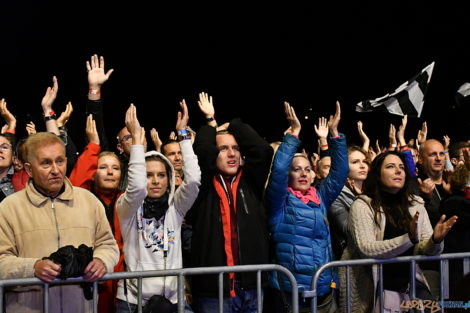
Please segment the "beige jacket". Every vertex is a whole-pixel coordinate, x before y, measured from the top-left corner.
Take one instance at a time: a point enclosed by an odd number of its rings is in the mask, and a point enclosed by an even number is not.
[[[36,261],[55,252],[58,248],[68,245],[78,246],[84,244],[94,248],[94,257],[101,259],[110,273],[118,260],[119,251],[105,214],[105,210],[99,200],[87,190],[77,187],[73,187],[67,178],[64,192],[54,199],[45,196],[38,192],[30,181],[25,189],[5,198],[0,204],[0,279],[34,277],[34,271],[33,267]],[[91,312],[92,308],[91,301],[85,301],[81,287],[76,284],[50,287],[49,312],[53,313],[58,312]],[[10,290],[7,294],[6,301],[7,312],[20,312],[25,313],[42,312],[42,293],[37,287]]]
[[[407,234],[387,240],[383,240],[386,220],[384,214],[380,214],[380,228],[374,223],[374,213],[370,205],[371,199],[363,194],[353,202],[348,219],[349,238],[347,247],[343,253],[342,260],[358,259],[365,258],[375,258],[379,259],[395,257],[403,253],[413,246]],[[378,266],[355,266],[350,268],[350,297],[349,299],[353,313],[373,311],[374,302],[379,275],[378,274]],[[421,198],[417,197],[408,210],[412,216],[419,210],[418,230],[420,241],[414,247],[414,255],[433,255],[440,254],[443,249],[443,243],[435,244],[431,239],[433,232],[428,215],[424,206],[424,202]],[[346,312],[346,290],[345,267],[339,268],[340,286],[340,306],[341,312]],[[427,285],[427,283],[418,265],[416,263],[416,278]]]

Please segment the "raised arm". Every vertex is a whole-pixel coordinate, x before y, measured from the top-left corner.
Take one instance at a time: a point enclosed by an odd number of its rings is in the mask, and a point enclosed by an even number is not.
[[[329,141],[331,161],[331,166],[329,174],[317,188],[326,209],[328,209],[341,191],[346,180],[349,170],[347,149],[345,136],[338,131],[338,127],[341,117],[341,109],[338,100],[336,103],[336,111],[334,116],[331,115],[328,123],[331,136],[330,136]]]
[[[328,129],[328,122],[326,118],[324,117],[320,117],[318,122],[318,126],[314,124],[314,129],[319,139],[318,139],[320,151],[319,151],[321,156],[325,155],[329,155],[329,154],[325,152],[328,150],[328,140],[327,138],[329,130]]]
[[[215,119],[215,110],[213,104],[212,96],[208,96],[208,94],[204,92],[200,92],[202,93],[199,93],[199,97],[198,104],[201,111],[204,115],[208,126],[217,127],[217,123]]]
[[[60,134],[56,121],[56,113],[52,110],[52,106],[57,96],[58,91],[59,87],[57,77],[53,76],[52,80],[53,82],[53,86],[47,88],[44,96],[41,101],[46,128],[48,132],[51,132],[59,136]]]
[[[151,138],[153,143],[154,143],[155,149],[156,151],[161,152],[162,141],[161,140],[159,137],[158,131],[154,128],[153,127],[150,131]]]
[[[391,151],[395,151],[397,147],[396,133],[396,129],[394,125],[392,124],[390,124],[389,131],[389,145],[388,150]]]
[[[128,171],[128,184],[125,193],[118,199],[117,206],[117,211],[122,222],[123,221],[131,221],[136,211],[147,195],[147,191],[146,168],[144,154],[144,146],[145,130],[141,127],[137,115],[136,108],[132,103],[126,112],[125,123],[126,127],[130,133],[132,138],[132,143]],[[127,224],[128,228],[134,225]]]
[[[301,124],[296,115],[293,107],[288,102],[284,102],[284,112],[289,125],[288,131],[285,132],[285,135],[281,144],[277,150],[272,163],[270,179],[269,180],[266,191],[266,195],[267,207],[271,216],[277,219],[270,222],[276,224],[282,216],[280,214],[283,209],[286,196],[287,196],[288,180],[289,176],[288,173],[291,166],[292,160],[300,145],[300,141],[298,138],[301,128]]]
[[[359,135],[363,144],[362,147],[364,151],[369,151],[370,144],[370,140],[368,136],[366,134],[363,129],[363,125],[362,121],[358,121],[357,123],[357,127]]]
[[[5,99],[1,99],[0,102],[0,113],[1,115],[4,119],[6,123],[7,127],[5,132],[9,132],[10,133],[15,134],[17,121],[13,114],[9,111],[7,107],[7,103]]]
[[[70,180],[73,185],[81,187],[86,189],[90,189],[93,177],[96,172],[98,163],[98,156],[101,151],[99,144],[99,137],[96,128],[96,124],[91,114],[87,116],[86,125],[86,134],[89,142],[84,151],[80,156],[77,161],[70,175]]]
[[[87,114],[93,114],[93,118],[96,122],[98,133],[100,137],[100,145],[104,150],[108,150],[108,141],[105,130],[103,113],[102,92],[102,86],[107,82],[114,70],[112,68],[105,73],[105,62],[103,56],[99,57],[96,54],[90,57],[90,61],[86,62],[88,85],[88,96],[87,109],[86,107]]]
[[[187,106],[184,99],[179,104],[181,108],[177,115],[176,129],[179,135],[179,142],[182,152],[184,164],[183,168],[184,176],[183,182],[177,190],[176,190],[174,198],[175,207],[183,217],[191,207],[196,199],[199,192],[199,187],[201,183],[201,172],[198,163],[198,159],[194,153],[190,137],[182,133],[183,129],[186,133],[189,116]]]

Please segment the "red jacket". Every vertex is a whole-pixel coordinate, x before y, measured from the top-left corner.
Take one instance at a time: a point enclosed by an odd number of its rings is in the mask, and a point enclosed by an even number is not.
[[[97,170],[98,156],[101,151],[100,146],[91,142],[86,146],[84,151],[77,160],[69,178],[73,185],[87,189],[94,193],[104,204],[113,206],[114,215],[112,228],[114,236],[119,248],[120,254],[119,260],[113,271],[116,272],[121,272],[125,271],[123,251],[123,244],[119,221],[117,213],[115,209],[115,202],[123,191],[117,190],[111,195],[104,195],[92,189],[93,183],[93,177]],[[114,313],[115,309],[117,285],[118,281],[116,280],[111,280],[99,285],[99,291],[98,312],[109,313]]]

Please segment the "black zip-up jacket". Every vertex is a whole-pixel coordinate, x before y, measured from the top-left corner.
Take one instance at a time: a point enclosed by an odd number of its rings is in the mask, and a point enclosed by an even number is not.
[[[265,183],[269,172],[273,151],[269,144],[257,134],[255,130],[237,118],[230,122],[228,130],[235,138],[240,148],[241,155],[245,158],[242,173],[236,193],[236,215],[237,219],[240,265],[269,263],[268,250],[268,235],[265,210],[262,200]],[[216,146],[216,129],[209,126],[203,126],[197,134],[194,146],[194,150],[198,157],[202,174],[202,180],[198,198],[187,216],[187,220],[193,227],[191,258],[193,267],[226,266],[227,262],[224,246],[224,240],[219,201],[220,200],[213,183],[214,176],[218,175],[216,167],[216,159],[219,152]],[[194,275],[192,279],[192,291],[195,296],[210,297],[218,297],[218,275]],[[243,289],[256,289],[256,273],[238,273],[236,277]],[[228,273],[224,277],[224,295],[229,296],[229,284]]]

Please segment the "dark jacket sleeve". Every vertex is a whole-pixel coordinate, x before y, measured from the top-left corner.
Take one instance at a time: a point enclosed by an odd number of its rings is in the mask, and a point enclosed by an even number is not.
[[[243,172],[253,184],[252,186],[259,195],[263,195],[264,188],[269,172],[273,154],[273,150],[269,143],[264,139],[249,125],[240,121],[242,120],[238,118],[232,120],[227,130],[232,134],[233,134],[240,148],[240,151],[244,159]]]
[[[216,129],[213,127],[207,125],[203,125],[199,130],[196,137],[193,147],[195,154],[197,155],[202,176],[201,178],[201,182],[203,185],[207,185],[216,173],[216,159],[218,154],[218,150],[216,146],[215,135],[216,137]]]
[[[109,150],[109,143],[106,134],[104,125],[103,110],[103,100],[102,99],[98,100],[87,100],[86,111],[87,116],[91,113],[95,121],[97,130],[99,136],[101,151],[105,151]]]

